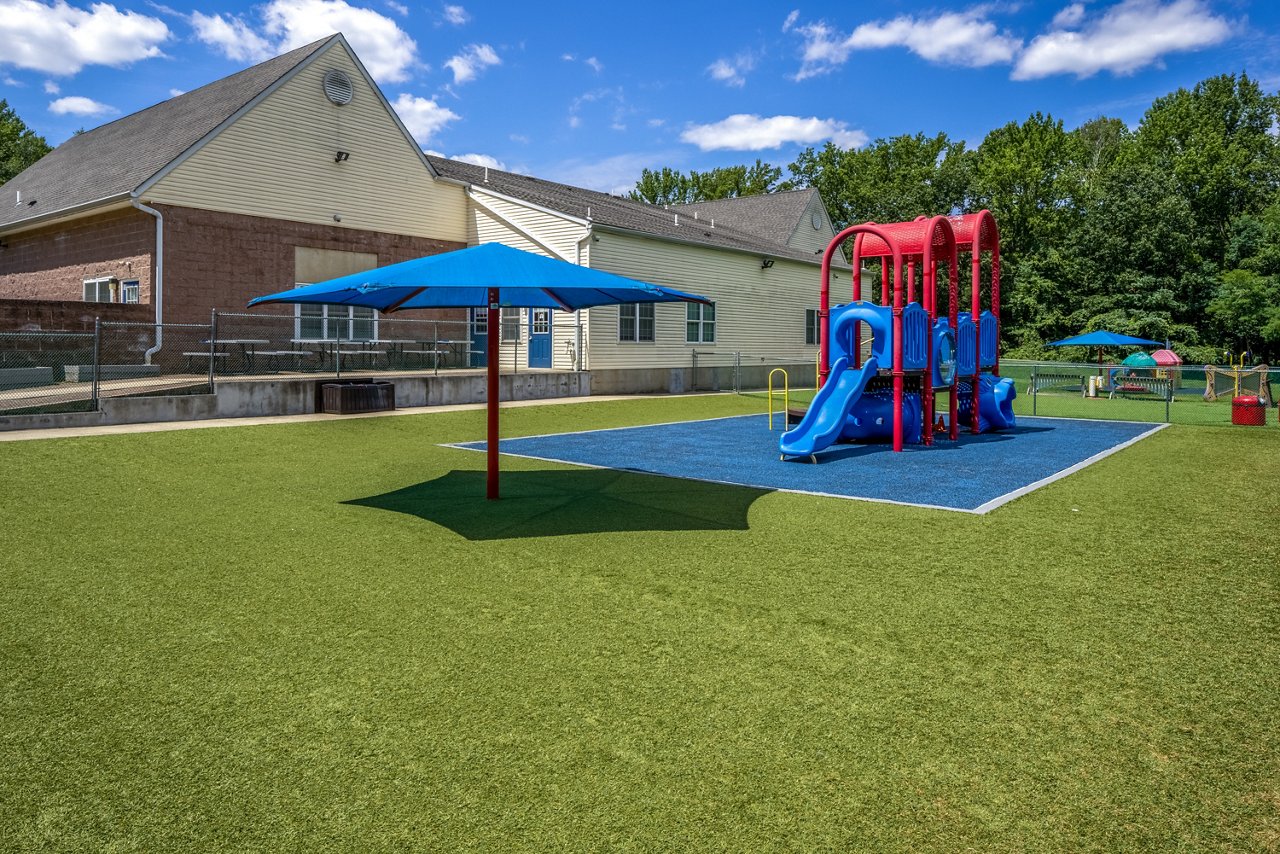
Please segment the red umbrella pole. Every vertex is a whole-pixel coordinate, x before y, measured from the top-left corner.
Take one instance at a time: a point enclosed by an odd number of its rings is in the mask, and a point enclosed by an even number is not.
[[[491,287],[488,291],[487,326],[487,482],[487,499],[494,500],[499,498],[499,344],[500,329],[499,290]]]

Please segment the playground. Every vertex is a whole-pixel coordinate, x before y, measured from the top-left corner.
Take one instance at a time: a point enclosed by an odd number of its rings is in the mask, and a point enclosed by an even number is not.
[[[1280,553],[1265,521],[1279,518],[1280,429],[1172,426],[982,516],[503,457],[503,501],[484,500],[484,455],[448,446],[484,435],[484,412],[468,411],[0,443],[0,499],[6,508],[0,671],[6,737],[0,745],[0,795],[6,844],[16,850],[230,850],[431,848],[437,850],[692,850],[713,839],[726,850],[1103,851],[1268,850],[1280,831],[1274,735],[1280,700],[1276,566]],[[507,408],[504,445],[530,437],[669,424],[764,421],[760,398],[711,396]],[[763,458],[809,476],[876,457],[895,465],[971,452],[878,446],[858,460],[783,463],[762,422]]]

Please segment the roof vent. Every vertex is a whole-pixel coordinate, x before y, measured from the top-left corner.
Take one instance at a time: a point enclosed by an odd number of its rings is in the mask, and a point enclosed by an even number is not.
[[[328,100],[338,106],[348,104],[352,99],[354,91],[353,83],[346,73],[337,69],[332,69],[325,73],[323,80],[323,89]]]

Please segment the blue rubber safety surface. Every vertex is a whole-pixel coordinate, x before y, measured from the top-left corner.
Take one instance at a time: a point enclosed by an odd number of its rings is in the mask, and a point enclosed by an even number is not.
[[[1155,424],[1020,416],[1014,430],[977,435],[963,433],[955,443],[938,435],[932,447],[909,445],[898,455],[886,444],[836,444],[817,454],[816,465],[803,459],[779,460],[779,429],[769,432],[765,414],[698,421],[507,439],[499,443],[502,454],[605,468],[770,489],[982,513],[1074,471],[1166,426]],[[453,445],[470,450],[485,450],[485,441]]]

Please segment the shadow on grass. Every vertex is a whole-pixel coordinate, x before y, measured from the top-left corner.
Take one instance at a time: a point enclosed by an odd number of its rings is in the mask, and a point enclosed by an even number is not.
[[[750,504],[770,490],[709,483],[661,476],[596,469],[555,469],[527,471],[508,471],[501,474],[501,500],[485,500],[485,472],[454,470],[439,478],[375,496],[350,500],[342,503],[414,515],[450,529],[470,540],[481,540],[636,531],[747,530]]]

